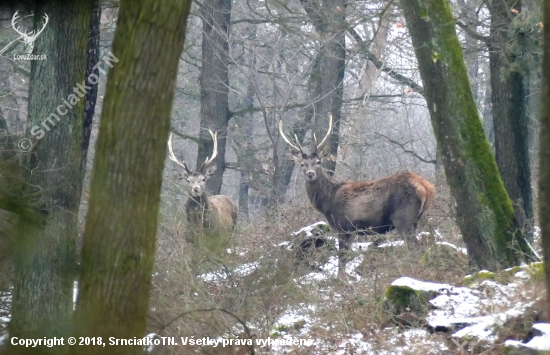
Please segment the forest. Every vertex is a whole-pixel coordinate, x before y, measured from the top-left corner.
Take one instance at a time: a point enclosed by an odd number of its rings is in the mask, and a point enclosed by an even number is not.
[[[0,3],[0,355],[39,354],[388,354],[550,354],[550,166],[550,90],[550,0],[74,0],[9,0]]]

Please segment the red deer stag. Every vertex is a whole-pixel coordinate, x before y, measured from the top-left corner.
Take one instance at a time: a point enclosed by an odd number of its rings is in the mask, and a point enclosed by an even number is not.
[[[332,228],[338,232],[341,266],[339,272],[343,273],[345,269],[346,257],[342,257],[342,253],[349,250],[353,233],[359,231],[367,233],[378,233],[383,234],[395,228],[397,232],[405,237],[408,244],[417,243],[414,233],[418,220],[430,205],[435,194],[435,188],[430,182],[414,172],[403,172],[373,181],[337,181],[322,168],[323,147],[332,132],[332,115],[329,115],[329,131],[319,144],[314,135],[314,148],[311,154],[304,153],[301,146],[296,137],[296,144],[291,143],[289,139],[284,135],[282,121],[280,121],[279,130],[282,138],[292,149],[297,161],[301,166],[306,180],[305,184],[308,197],[313,207],[323,214]]]
[[[217,134],[209,131],[214,143],[212,156],[206,160],[197,172],[191,171],[186,165],[184,161],[180,162],[175,156],[172,149],[172,134],[170,135],[168,143],[169,153],[169,158],[184,169],[183,174],[189,184],[189,197],[185,206],[188,224],[193,236],[191,240],[197,236],[205,235],[209,237],[219,236],[228,237],[233,230],[236,222],[238,209],[234,202],[228,196],[222,195],[209,196],[206,190],[206,182],[216,170],[216,166],[209,166],[217,156]],[[211,244],[217,243],[214,239]]]

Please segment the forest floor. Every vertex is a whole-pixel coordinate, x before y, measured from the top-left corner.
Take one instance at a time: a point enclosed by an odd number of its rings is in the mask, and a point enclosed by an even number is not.
[[[550,343],[550,317],[545,311],[546,295],[541,263],[520,266],[497,273],[481,272],[474,273],[469,267],[467,254],[456,227],[436,216],[428,216],[420,227],[421,250],[409,250],[397,236],[388,235],[386,241],[374,246],[369,239],[358,238],[346,270],[346,278],[337,278],[338,260],[336,252],[337,240],[328,232],[327,244],[302,254],[297,247],[304,239],[322,237],[328,228],[321,221],[311,225],[312,212],[301,207],[258,218],[252,223],[242,224],[234,234],[239,238],[224,257],[197,259],[192,247],[186,243],[181,227],[167,222],[160,233],[149,330],[152,337],[173,336],[180,343],[178,347],[154,347],[151,352],[161,354],[392,354],[495,354],[526,353],[530,348]]]

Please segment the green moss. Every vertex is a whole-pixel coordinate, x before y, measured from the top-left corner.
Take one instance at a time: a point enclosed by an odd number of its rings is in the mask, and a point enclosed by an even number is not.
[[[286,325],[277,325],[273,328],[278,332],[288,332],[290,328]]]
[[[523,271],[527,273],[532,278],[536,280],[544,280],[544,262],[536,262],[528,265],[520,266],[515,266],[511,268],[494,273],[484,270],[466,277],[462,281],[462,285],[470,287],[476,284],[478,284],[485,280],[491,280],[502,284],[506,284],[510,283],[518,272]]]
[[[476,273],[472,275],[469,275],[463,278],[462,283],[462,285],[470,287],[471,286],[477,283],[479,283],[485,280],[495,280],[495,273],[486,270],[482,270],[482,271]]]
[[[391,285],[386,289],[385,296],[385,306],[386,310],[395,315],[398,315],[404,312],[412,312],[418,314],[426,314],[428,305],[426,300],[420,291],[415,290],[407,286],[397,286]]]
[[[269,335],[270,338],[274,339],[279,338],[281,337],[281,333],[277,332],[271,332]]]

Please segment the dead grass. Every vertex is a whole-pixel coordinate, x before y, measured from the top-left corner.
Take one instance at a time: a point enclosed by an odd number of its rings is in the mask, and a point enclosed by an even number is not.
[[[172,211],[171,217],[165,219],[159,229],[157,259],[153,284],[149,330],[163,336],[188,336],[217,338],[244,337],[258,338],[277,337],[278,329],[276,323],[283,313],[293,310],[308,318],[285,327],[287,332],[299,334],[302,327],[307,326],[309,334],[325,340],[326,344],[338,344],[344,335],[359,332],[369,337],[376,337],[381,327],[389,323],[381,305],[386,287],[398,277],[408,276],[424,280],[459,283],[468,268],[466,258],[450,260],[447,256],[435,255],[430,262],[420,262],[425,251],[434,242],[427,239],[422,250],[411,251],[403,247],[393,247],[369,251],[360,251],[365,258],[356,270],[362,278],[358,283],[332,278],[316,281],[307,281],[300,277],[312,271],[307,265],[297,263],[294,254],[278,244],[290,239],[290,233],[323,218],[309,206],[307,200],[299,204],[282,206],[267,211],[254,218],[254,222],[239,222],[234,234],[232,252],[216,260],[206,260],[199,266],[192,259],[193,247],[185,242],[184,210],[180,203],[165,209]],[[461,241],[451,216],[452,208],[446,195],[438,190],[438,196],[431,209],[421,221],[418,230],[430,232],[434,240],[440,234],[449,242],[461,245]],[[155,348],[155,354],[188,354],[200,352],[219,355],[225,351],[208,347],[160,347]],[[222,280],[205,280],[197,275],[201,273],[220,270],[226,277]],[[225,353],[262,353],[265,348],[233,348]],[[238,271],[244,265],[253,266],[254,270],[244,275]],[[336,254],[329,248],[325,248],[320,253]],[[296,354],[309,352],[296,348]]]

